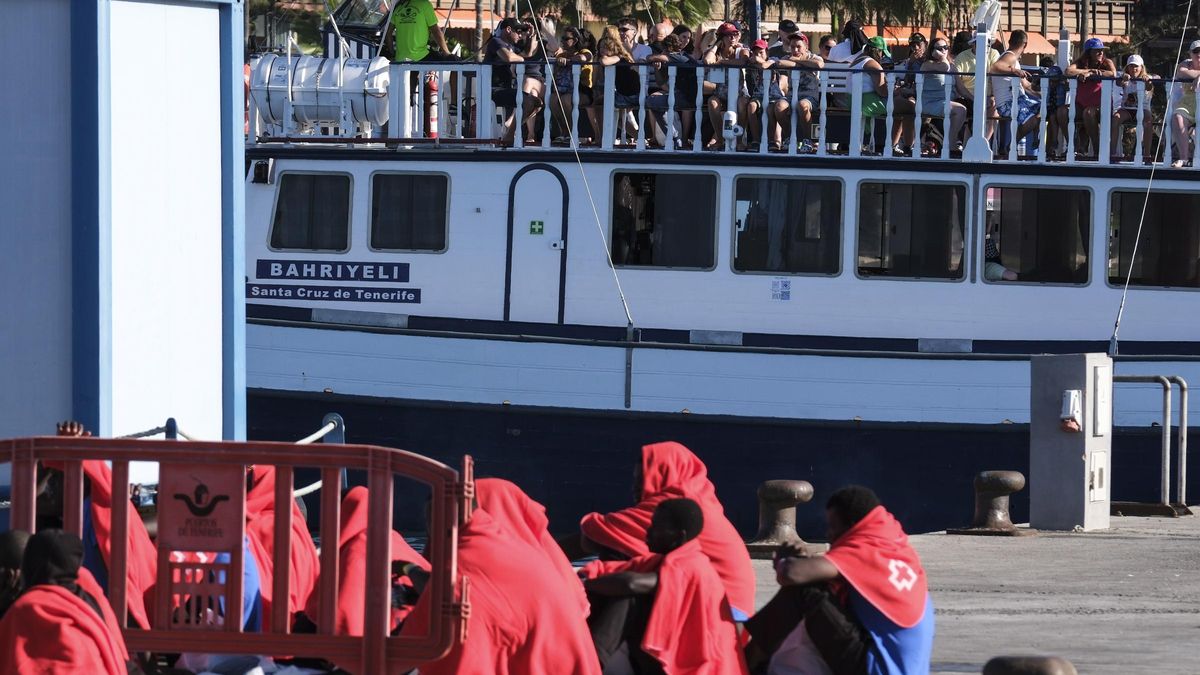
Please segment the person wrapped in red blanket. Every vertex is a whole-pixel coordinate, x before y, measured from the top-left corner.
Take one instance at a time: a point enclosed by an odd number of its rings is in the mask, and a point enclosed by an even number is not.
[[[649,553],[626,562],[598,561],[587,564],[582,572],[589,597],[594,600],[590,627],[605,671],[674,675],[744,675],[747,670],[725,588],[698,540],[706,525],[701,507],[692,499],[678,498],[662,500],[655,506],[645,539]]]
[[[368,489],[358,486],[349,490],[342,499],[338,549],[340,574],[335,615],[335,633],[339,635],[363,636],[365,616],[368,507]],[[393,568],[414,565],[426,574],[431,567],[424,557],[413,549],[397,531],[391,531],[391,557]],[[393,602],[391,630],[395,630],[411,612],[411,604]],[[398,593],[415,595],[414,584],[407,574],[400,574],[393,584],[393,598]],[[311,621],[319,621],[318,593],[313,592],[306,613]]]
[[[247,480],[245,535],[252,554],[258,564],[263,615],[262,628],[265,633],[271,629],[274,569],[273,556],[274,549],[275,471],[274,466],[254,465],[248,469]],[[289,500],[292,516],[289,576],[289,598],[292,620],[308,606],[316,588],[320,566],[317,551],[304,518],[294,500]]]
[[[7,675],[58,673],[78,673],[124,675],[130,670],[129,657],[115,615],[93,577],[82,566],[83,542],[75,535],[52,529],[41,531],[29,539],[24,552],[21,575],[25,589],[0,621],[0,673]]]
[[[724,585],[736,619],[743,620],[754,611],[755,576],[748,552],[741,538],[726,516],[702,461],[683,445],[675,442],[663,442],[644,446],[635,481],[637,505],[608,514],[592,513],[585,516],[581,522],[584,550],[615,552],[619,557],[630,558],[647,554],[646,537],[652,514],[658,503],[671,498],[687,498],[696,502],[703,512],[705,527],[699,538],[699,547],[709,559]]]
[[[469,578],[471,611],[468,620],[466,638],[441,659],[420,665],[420,675],[600,675],[599,663],[584,620],[572,599],[572,592],[545,554],[508,530],[482,508],[476,508],[467,523],[459,529],[458,572]],[[430,617],[429,594],[424,594],[402,629],[401,636],[428,634]]]
[[[586,618],[589,612],[589,603],[579,578],[562,549],[551,536],[548,530],[548,520],[545,507],[531,498],[516,485],[506,480],[495,478],[476,479],[476,494],[479,506],[510,533],[542,551],[571,591],[580,608],[582,615]]]
[[[905,675],[929,672],[934,632],[934,613],[922,564],[899,523],[880,503],[873,491],[861,486],[849,486],[834,493],[828,500],[826,511],[831,548],[824,556],[809,556],[805,550],[793,548],[782,549],[775,562],[780,592],[745,625],[752,638],[746,652],[752,665],[768,663],[768,673],[796,672],[791,663],[809,660],[813,655],[802,653],[802,644],[816,650],[827,668],[836,675]],[[794,631],[805,632],[797,640]]]

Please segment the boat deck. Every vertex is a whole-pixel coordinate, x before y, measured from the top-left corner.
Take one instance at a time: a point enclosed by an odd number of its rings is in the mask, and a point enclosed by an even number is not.
[[[1000,655],[1032,654],[1059,655],[1071,661],[1081,673],[1195,673],[1196,665],[1191,646],[1200,643],[1200,538],[1200,517],[1165,518],[1113,517],[1111,530],[1089,533],[1042,533],[1033,537],[984,537],[950,536],[940,532],[911,537],[925,565],[936,610],[937,627],[932,673],[979,673],[989,658]],[[764,605],[776,588],[769,561],[755,561],[759,582],[757,601]],[[963,522],[969,520],[969,504],[963,504]]]

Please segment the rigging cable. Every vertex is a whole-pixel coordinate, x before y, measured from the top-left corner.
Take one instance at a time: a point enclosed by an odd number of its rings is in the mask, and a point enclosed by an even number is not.
[[[1152,163],[1133,247],[1129,260],[1129,265],[1122,291],[1121,297],[1109,343],[1108,356],[1113,357],[1118,356],[1118,336],[1140,241],[1155,173],[1158,165],[1157,160]],[[1153,158],[1156,160],[1161,151],[1166,134],[1167,122],[1171,117],[1170,108],[1177,81],[1175,77],[1182,54],[1182,47],[1187,31],[1186,22],[1190,16],[1193,0],[1189,0],[1185,12],[1175,59],[1176,73],[1172,73],[1172,80],[1167,90],[1167,112],[1163,118],[1156,148]]]
[[[553,88],[558,107],[567,128],[569,142],[577,165],[590,206],[597,231],[603,245],[603,249],[627,320],[627,328],[632,328],[634,323],[630,308],[613,261],[610,246],[599,217],[597,208],[579,152],[577,130],[572,128],[560,95],[558,94],[552,78],[553,70],[549,55],[544,48],[545,44],[542,33],[542,26],[533,7],[531,0],[526,0],[531,16],[531,21],[537,34],[537,38],[542,47],[543,56],[547,71],[551,76],[550,81],[543,91],[543,95],[549,97]],[[516,137],[524,138],[522,111],[514,111],[514,145]],[[574,77],[574,69],[571,67],[573,87],[579,87]],[[591,67],[605,67],[594,60]],[[523,86],[524,82],[519,82],[516,86]],[[569,214],[562,214],[565,219]],[[548,125],[551,120],[545,120]]]

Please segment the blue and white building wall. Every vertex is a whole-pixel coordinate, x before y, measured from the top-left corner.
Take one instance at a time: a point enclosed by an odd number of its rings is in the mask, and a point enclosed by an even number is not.
[[[0,97],[0,249],[4,257],[0,277],[0,437],[52,433],[55,420],[78,418],[100,436],[120,435],[158,426],[171,416],[194,437],[244,438],[243,175],[243,1],[18,0],[6,3],[0,38],[9,57],[4,95]]]

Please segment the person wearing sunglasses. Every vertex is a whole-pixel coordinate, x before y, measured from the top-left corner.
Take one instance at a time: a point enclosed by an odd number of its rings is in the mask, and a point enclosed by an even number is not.
[[[823,59],[827,58],[829,53],[837,43],[836,39],[831,35],[826,34],[821,37],[818,42],[820,55]]]
[[[1097,158],[1099,150],[1101,83],[1104,77],[1116,77],[1117,71],[1115,63],[1107,57],[1104,43],[1099,38],[1090,38],[1084,43],[1083,52],[1080,58],[1069,65],[1065,73],[1067,77],[1073,77],[1079,80],[1075,99],[1077,121],[1082,118],[1089,146],[1084,157]],[[1065,106],[1058,110],[1060,127],[1071,132],[1067,127],[1070,112]]]
[[[572,115],[574,92],[576,86],[573,64],[577,63],[582,64],[579,72],[578,97],[581,108],[591,105],[593,54],[583,43],[582,31],[572,26],[564,29],[560,42],[560,48],[555,55],[553,72],[555,97],[551,107],[552,116],[557,125],[558,133],[555,143],[570,143],[570,122]]]
[[[923,117],[944,118],[947,113],[946,98],[946,79],[952,68],[949,55],[950,45],[945,38],[936,37],[932,41],[921,69],[923,76],[921,96]],[[943,143],[949,143],[953,152],[961,152],[962,146],[960,135],[967,113],[965,105],[952,99],[949,103],[950,129],[949,136],[943,139]]]
[[[1182,93],[1172,113],[1172,134],[1175,151],[1175,157],[1171,166],[1178,168],[1191,164],[1192,153],[1189,147],[1189,135],[1196,122],[1196,78],[1200,78],[1200,40],[1194,40],[1189,47],[1190,58],[1180,63],[1175,74],[1176,79],[1189,81],[1181,87]]]

